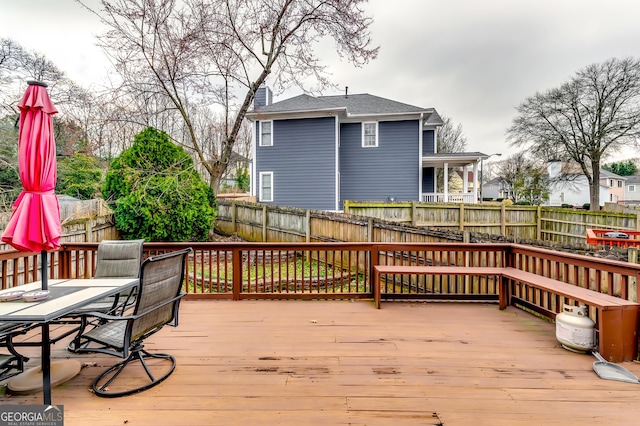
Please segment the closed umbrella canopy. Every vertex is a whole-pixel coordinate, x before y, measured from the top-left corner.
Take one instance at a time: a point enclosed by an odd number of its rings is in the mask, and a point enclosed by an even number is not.
[[[60,246],[59,240],[61,235],[60,210],[58,201],[54,192],[57,174],[56,167],[56,156],[52,117],[57,111],[50,99],[44,83],[30,81],[25,93],[18,105],[20,112],[20,124],[18,141],[19,173],[23,189],[13,206],[13,213],[1,240],[21,251],[32,252],[41,251],[41,271],[42,290],[48,290],[47,250],[57,250]],[[44,404],[51,405],[51,376],[49,327],[48,323],[42,323],[42,367]]]
[[[54,192],[57,174],[56,169],[56,155],[52,115],[58,113],[49,97],[45,84],[37,82],[29,82],[29,86],[18,106],[20,110],[20,123],[18,143],[19,153],[19,175],[23,186],[23,190],[13,205],[13,212],[1,240],[21,251],[32,252],[41,252],[46,255],[47,251],[59,249],[61,232],[59,203]],[[46,256],[43,261],[43,281],[46,280],[44,267]]]

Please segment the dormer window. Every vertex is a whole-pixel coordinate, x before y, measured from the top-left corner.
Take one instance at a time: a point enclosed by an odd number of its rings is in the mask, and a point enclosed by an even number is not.
[[[362,147],[378,147],[378,122],[362,122]]]

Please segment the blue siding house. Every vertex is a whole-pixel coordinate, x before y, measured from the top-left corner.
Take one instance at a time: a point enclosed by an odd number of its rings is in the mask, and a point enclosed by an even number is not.
[[[440,154],[436,152],[438,127],[444,124],[435,109],[417,107],[368,94],[351,94],[313,97],[305,94],[274,103],[268,87],[261,87],[256,93],[253,109],[247,115],[254,127],[252,178],[252,194],[257,197],[258,202],[309,209],[341,211],[345,201],[374,201],[476,202],[478,198],[477,183],[464,181],[462,192],[449,193],[446,184],[441,192],[437,192],[437,169],[444,169],[444,181],[448,182],[447,170],[454,167],[473,168],[473,176],[477,176],[478,164],[489,156],[481,153]]]

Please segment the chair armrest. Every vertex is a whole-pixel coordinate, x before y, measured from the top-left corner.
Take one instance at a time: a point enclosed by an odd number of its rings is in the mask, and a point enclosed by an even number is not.
[[[186,295],[186,293],[182,293],[177,296],[160,304],[153,307],[154,308],[149,309],[144,312],[133,315],[120,316],[107,314],[100,312],[88,312],[83,315],[88,316],[106,320],[111,321],[117,321],[134,320],[138,319],[155,311],[160,308],[173,303],[179,300]]]

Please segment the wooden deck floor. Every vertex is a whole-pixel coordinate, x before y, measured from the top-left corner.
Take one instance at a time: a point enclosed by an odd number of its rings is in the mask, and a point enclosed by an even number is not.
[[[53,403],[64,405],[66,426],[137,425],[447,425],[634,425],[640,423],[640,386],[632,384],[600,379],[593,371],[594,356],[571,353],[561,348],[555,339],[554,325],[512,307],[502,312],[494,304],[418,303],[385,303],[380,311],[365,301],[186,301],[182,303],[179,328],[166,328],[150,339],[147,347],[175,354],[179,365],[171,377],[157,387],[137,395],[115,399],[98,398],[89,391],[93,378],[106,366],[114,363],[114,358],[91,355],[74,356],[89,364],[73,380],[53,389]],[[25,396],[0,397],[0,404],[42,404],[42,393]],[[640,376],[640,364],[626,362],[623,366]],[[61,341],[53,353],[58,357],[68,357]]]

